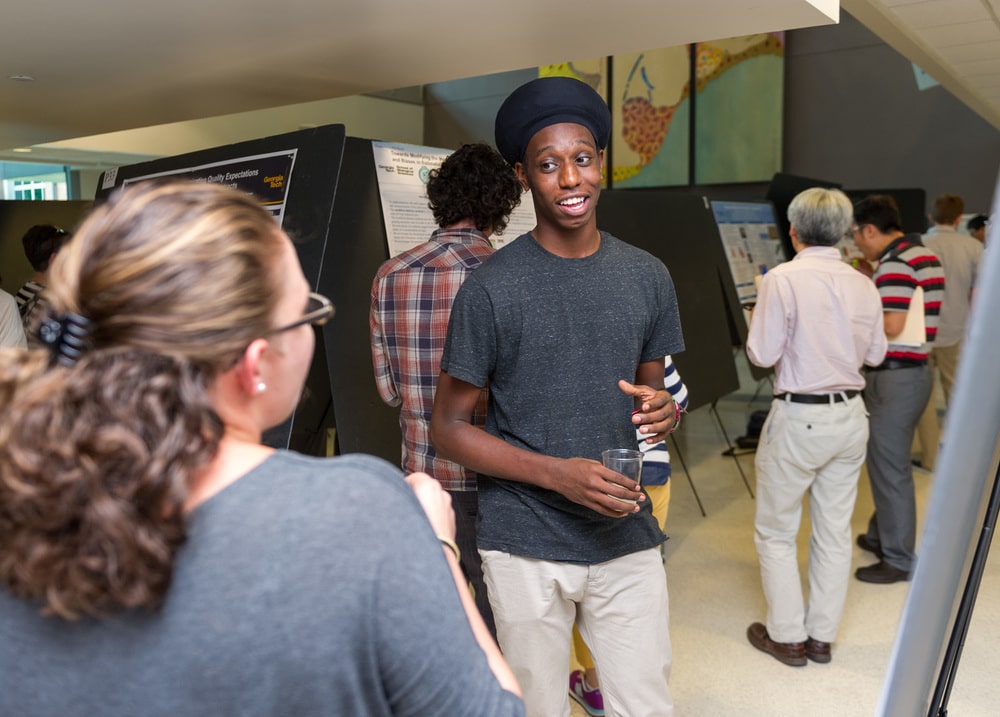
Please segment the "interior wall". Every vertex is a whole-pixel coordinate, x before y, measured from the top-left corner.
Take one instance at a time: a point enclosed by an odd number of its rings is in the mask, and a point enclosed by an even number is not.
[[[849,188],[906,187],[924,188],[929,203],[941,193],[957,193],[965,199],[968,212],[989,211],[1000,162],[1000,133],[941,86],[919,90],[911,63],[848,14],[841,12],[841,25],[792,31],[788,35],[786,62],[784,166],[787,173],[827,179]]]
[[[846,188],[924,188],[929,202],[940,193],[951,192],[965,197],[967,210],[988,212],[1000,162],[1000,133],[940,86],[923,91],[918,89],[911,63],[842,10],[840,24],[786,32],[783,172],[839,183]],[[535,68],[425,86],[425,144],[452,149],[468,141],[493,141],[493,121],[497,108],[511,90],[535,76]],[[764,198],[767,183],[675,187],[670,191],[693,192],[716,198]]]
[[[494,119],[500,104],[516,88],[536,76],[537,68],[526,69],[446,82],[426,84],[424,90],[424,145],[455,150],[464,143],[481,142],[494,145]]]

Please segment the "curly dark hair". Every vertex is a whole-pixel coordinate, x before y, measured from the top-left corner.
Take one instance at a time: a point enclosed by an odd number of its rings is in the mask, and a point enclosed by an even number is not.
[[[447,157],[439,169],[433,170],[427,185],[429,205],[439,226],[445,227],[470,219],[481,232],[501,234],[506,227],[509,215],[520,204],[522,189],[511,166],[490,146],[479,142],[464,145]]]
[[[53,254],[57,253],[70,239],[71,235],[63,229],[50,224],[41,224],[30,227],[22,237],[22,245],[26,257],[36,272],[43,272],[48,269]]]
[[[88,348],[73,366],[50,365],[46,349],[0,351],[0,515],[0,582],[14,595],[41,603],[44,613],[68,619],[138,607],[159,607],[171,580],[174,556],[185,538],[184,506],[192,477],[215,456],[224,429],[210,402],[205,389],[252,341],[270,328],[279,281],[273,274],[284,240],[271,215],[247,194],[212,184],[143,182],[116,194],[90,215],[55,261],[46,317],[72,312],[89,320]]]

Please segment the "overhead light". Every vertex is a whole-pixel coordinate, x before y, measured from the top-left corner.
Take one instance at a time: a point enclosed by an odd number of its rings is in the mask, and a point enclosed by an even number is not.
[[[10,80],[21,82],[33,82],[35,78],[29,75],[23,74],[16,74],[8,77],[9,81]]]
[[[19,147],[17,148],[13,148],[11,151],[15,153],[31,153],[33,149],[26,147]]]

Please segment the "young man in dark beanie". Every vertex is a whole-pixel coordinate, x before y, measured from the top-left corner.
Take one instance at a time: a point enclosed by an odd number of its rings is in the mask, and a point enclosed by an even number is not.
[[[603,449],[635,447],[637,425],[652,443],[663,439],[676,420],[673,402],[664,387],[664,356],[682,351],[683,343],[673,284],[661,261],[597,229],[596,215],[604,153],[610,134],[610,113],[604,100],[589,86],[569,77],[537,78],[515,90],[500,107],[496,120],[496,145],[532,196],[538,225],[500,250],[464,282],[453,305],[431,425],[432,440],[440,453],[479,473],[480,517],[478,541],[501,646],[523,689],[528,715],[538,717],[569,716],[566,676],[574,621],[594,654],[608,717],[668,717],[674,713],[668,683],[671,662],[666,581],[659,547],[664,539],[640,485],[600,464]],[[485,431],[469,422],[483,385],[491,389]]]

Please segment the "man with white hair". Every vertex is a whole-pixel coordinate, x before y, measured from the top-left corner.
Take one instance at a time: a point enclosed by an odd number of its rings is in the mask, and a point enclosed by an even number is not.
[[[834,245],[845,236],[852,222],[852,202],[839,190],[809,188],[795,197],[788,208],[791,241],[797,256],[763,275],[747,338],[747,355],[756,366],[775,366],[775,395],[756,450],[757,500],[755,536],[767,606],[766,624],[755,622],[746,631],[750,643],[787,665],[804,666],[808,659],[823,663],[831,660],[830,644],[836,636],[845,601],[851,562],[851,522],[868,433],[868,419],[860,393],[866,382],[861,366],[881,364],[887,349],[880,298],[872,281],[842,261]],[[796,551],[804,495],[808,494],[813,533],[810,540],[808,608],[803,600]]]
[[[0,348],[15,347],[26,348],[26,339],[16,302],[12,295],[0,289]]]

